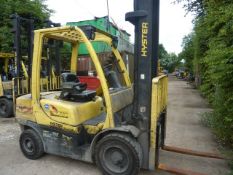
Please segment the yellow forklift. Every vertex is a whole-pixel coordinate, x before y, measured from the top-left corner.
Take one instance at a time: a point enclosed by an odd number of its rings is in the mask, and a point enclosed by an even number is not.
[[[15,71],[15,54],[11,53],[5,53],[1,52],[0,55],[0,64],[1,68],[0,79],[0,117],[6,118],[11,117],[13,117],[14,109],[14,104],[13,106],[14,101],[13,92],[11,91],[18,89],[17,87],[19,87],[17,83],[16,85],[14,80],[16,76]],[[28,74],[26,68],[26,67],[23,61],[21,61],[22,72],[23,76],[21,79],[20,84],[22,90],[21,93],[27,93],[29,92],[28,85]]]
[[[102,167],[102,154],[100,154],[107,145],[112,146],[114,141],[119,148],[109,147],[106,154],[106,159],[111,159],[111,151],[115,152],[120,168],[114,167],[113,171],[128,172],[138,172],[142,163],[142,152],[140,144],[136,141],[136,137],[139,137],[140,130],[133,125],[123,125],[119,115],[113,115],[133,103],[133,88],[129,76],[119,52],[116,48],[117,43],[117,39],[104,32],[92,29],[84,29],[85,33],[80,28],[68,27],[58,27],[60,28],[43,29],[34,31],[34,50],[32,70],[32,94],[28,94],[17,98],[16,103],[16,117],[23,131],[20,138],[20,146],[25,156],[31,159],[37,159],[45,152],[74,158],[80,160],[91,162],[95,160],[100,167]],[[40,76],[42,52],[42,45],[45,38],[60,40],[66,42],[70,42],[72,46],[71,67],[70,73],[66,73],[62,74],[62,82],[61,89],[56,91],[41,92],[40,83]],[[78,49],[79,43],[84,43],[89,52],[99,78],[103,92],[103,96],[97,96],[95,91],[86,90],[86,85],[77,81],[77,67]],[[90,41],[101,41],[106,43],[111,47],[124,81],[121,83],[117,80],[116,76],[108,64],[103,68]],[[125,161],[130,158],[130,167],[124,167]],[[158,81],[166,83],[166,77],[158,77]],[[129,151],[133,157],[120,157],[127,155],[125,151]],[[110,167],[103,171],[109,171],[114,164],[109,164]],[[165,102],[161,109],[165,107]],[[127,120],[122,118],[125,122]]]
[[[218,156],[165,146],[167,97],[167,84],[168,78],[164,75],[157,76],[158,40],[159,1],[149,0],[142,1],[134,0],[135,11],[127,14],[125,18],[135,24],[135,81],[132,85],[125,65],[117,48],[118,41],[117,38],[107,33],[90,26],[82,27],[58,27],[38,30],[34,31],[34,47],[31,84],[32,90],[31,94],[24,95],[17,98],[16,103],[16,118],[20,126],[22,131],[19,142],[21,150],[26,157],[30,159],[38,159],[45,153],[68,157],[79,160],[89,162],[96,163],[103,173],[109,175],[134,175],[139,173],[140,169],[152,170],[159,169],[178,174],[193,174],[189,171],[182,171],[159,164],[159,151],[161,148],[168,151],[173,151],[188,154],[210,157],[216,157]],[[61,74],[61,86],[52,91],[42,92],[40,86],[41,73],[40,73],[43,54],[43,45],[44,41],[50,39],[66,42],[71,44],[70,72]],[[88,51],[101,84],[102,91],[102,95],[98,96],[95,91],[87,90],[87,86],[79,81],[76,76],[77,68],[78,50],[80,43],[84,43]],[[121,77],[119,78],[113,68],[113,64],[101,64],[99,59],[91,43],[93,41],[99,41],[107,43],[112,49],[114,62]]]
[[[14,99],[12,95],[14,94],[12,91],[17,88],[17,84],[14,84],[15,75],[15,54],[11,53],[5,53],[1,52],[0,55],[0,64],[1,68],[0,79],[0,117],[6,118],[9,117],[13,117],[14,109],[14,104],[13,106]],[[24,93],[28,93],[29,92],[28,87],[28,74],[26,68],[26,67],[23,61],[20,61],[21,64],[23,76],[20,83],[21,83],[22,92]]]

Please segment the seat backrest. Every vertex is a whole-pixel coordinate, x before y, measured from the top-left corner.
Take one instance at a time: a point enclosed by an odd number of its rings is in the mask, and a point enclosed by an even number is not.
[[[61,74],[62,82],[79,82],[78,78],[77,78],[76,74],[72,73],[63,73]]]

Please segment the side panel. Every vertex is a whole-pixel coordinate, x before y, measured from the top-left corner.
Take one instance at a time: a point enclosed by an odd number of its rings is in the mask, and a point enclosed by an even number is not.
[[[98,97],[96,97],[95,101],[85,102],[82,103],[65,101],[54,99],[42,99],[40,100],[41,106],[46,117],[50,119],[52,121],[49,123],[57,123],[72,126],[77,126],[90,119],[94,118],[104,112],[104,108],[102,98]],[[38,116],[37,121],[40,124],[45,125],[44,120],[44,116],[42,117],[41,115],[40,119]]]
[[[26,121],[27,120],[35,122],[36,120],[33,114],[33,107],[31,98],[31,94],[28,94],[17,98],[16,101],[16,108],[15,106],[16,117],[17,121],[19,119],[21,119]]]

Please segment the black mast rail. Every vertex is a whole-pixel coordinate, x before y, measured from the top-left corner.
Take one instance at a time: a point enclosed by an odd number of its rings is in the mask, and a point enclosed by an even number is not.
[[[144,159],[143,164],[143,168],[148,168],[149,150],[149,139],[151,108],[152,79],[157,76],[158,55],[159,35],[159,10],[160,0],[134,0],[134,12],[130,12],[126,14],[126,20],[132,23],[135,27],[135,49],[134,58],[135,66],[134,89],[134,99],[132,119],[135,121],[138,126],[143,133],[139,138],[139,142],[141,143],[143,151]]]
[[[21,17],[19,15],[15,14],[14,14],[9,17],[12,19],[13,23],[13,28],[12,33],[14,33],[14,46],[15,54],[16,60],[15,58],[16,68],[16,76],[18,77],[22,76],[20,75],[20,71],[22,56],[22,51],[21,42],[22,32],[21,28],[23,25],[23,23],[26,24],[26,28],[25,26],[26,31],[26,35],[28,48],[27,47],[28,65],[28,70],[29,78],[31,75],[31,63],[33,52],[33,38],[34,24],[34,20]]]

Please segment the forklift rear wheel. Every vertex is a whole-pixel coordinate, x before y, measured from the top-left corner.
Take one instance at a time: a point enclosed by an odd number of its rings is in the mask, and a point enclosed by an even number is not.
[[[97,165],[102,171],[105,175],[134,175],[139,173],[140,168],[142,160],[142,152],[140,144],[133,138],[127,135],[123,134],[122,134],[112,133],[114,134],[109,134],[107,135],[102,139],[98,142],[95,151],[95,160]]]
[[[13,115],[13,102],[11,100],[4,98],[0,98],[0,117],[7,118],[12,117]]]
[[[44,150],[43,143],[40,137],[34,130],[30,129],[24,131],[23,132],[20,137],[20,146],[21,150],[25,156],[26,157],[29,159],[30,159],[34,160],[39,158],[44,154]]]

